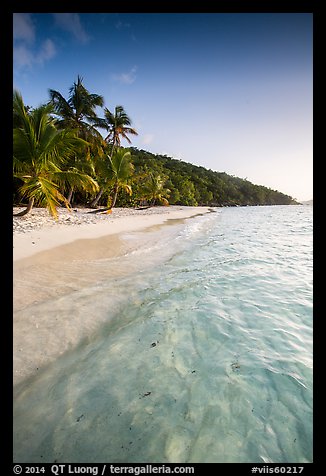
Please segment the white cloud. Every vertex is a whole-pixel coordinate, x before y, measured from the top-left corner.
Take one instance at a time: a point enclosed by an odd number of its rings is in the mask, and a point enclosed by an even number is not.
[[[21,13],[15,13],[13,16],[13,36],[14,40],[13,55],[14,64],[18,71],[23,68],[30,68],[35,64],[42,64],[55,56],[56,50],[54,42],[49,38],[42,42],[38,48],[35,48],[36,39],[35,28],[32,19],[31,14]]]
[[[41,45],[38,51],[34,52],[31,47],[23,43],[23,42],[19,44],[14,46],[13,54],[14,62],[15,66],[19,69],[26,67],[31,67],[35,64],[42,64],[47,61],[54,57],[56,53],[56,49],[54,44],[51,39],[46,39]]]
[[[48,60],[55,56],[56,52],[56,49],[54,44],[52,40],[50,39],[46,39],[41,46],[41,50],[40,51],[36,57],[36,61],[40,63],[44,63],[43,62]]]
[[[76,13],[54,13],[53,15],[55,20],[55,24],[62,29],[72,34],[79,42],[83,43],[87,43],[90,38],[84,29],[81,23],[79,15]]]
[[[26,13],[13,13],[13,34],[14,40],[22,40],[30,44],[35,40],[35,31],[33,23],[30,14]]]
[[[33,63],[33,55],[31,51],[26,45],[22,44],[21,45],[15,46],[14,47],[13,54],[14,64],[19,68],[26,67],[30,67]]]
[[[131,84],[136,80],[136,76],[137,66],[134,66],[129,72],[125,73],[115,74],[113,75],[113,79],[122,83],[123,84]]]

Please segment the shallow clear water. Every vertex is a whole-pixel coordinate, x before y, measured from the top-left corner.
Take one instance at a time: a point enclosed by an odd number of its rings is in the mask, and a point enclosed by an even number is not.
[[[296,206],[227,208],[147,232],[124,235],[125,242],[137,247],[122,258],[111,258],[89,263],[102,276],[99,281],[32,308],[37,319],[37,313],[62,313],[99,314],[108,319],[76,348],[68,352],[38,375],[21,386],[14,403],[14,462],[165,462],[180,463],[205,462],[312,462],[312,207]],[[104,273],[110,267],[118,271],[112,275]]]

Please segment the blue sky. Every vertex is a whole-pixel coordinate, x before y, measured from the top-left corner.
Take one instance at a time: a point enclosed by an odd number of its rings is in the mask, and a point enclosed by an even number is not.
[[[164,154],[217,171],[225,172],[280,191],[300,200],[311,200],[313,191],[312,26],[312,14],[306,13],[105,13],[30,13],[14,13],[14,88],[20,91],[26,104],[35,107],[49,100],[48,89],[55,89],[67,98],[70,88],[80,74],[87,89],[104,97],[106,107],[113,110],[116,105],[123,105],[140,136],[131,138],[133,146],[156,153]]]

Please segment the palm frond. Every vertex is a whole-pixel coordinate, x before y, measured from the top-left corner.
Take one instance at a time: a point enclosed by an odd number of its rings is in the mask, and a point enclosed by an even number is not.
[[[40,178],[39,177],[35,177],[30,180],[24,183],[20,188],[20,192],[23,197],[34,198],[36,204],[42,206],[46,206],[49,210],[52,216],[57,218],[57,206],[59,206],[61,202],[65,203],[67,205],[68,203],[65,197],[60,193],[56,184],[44,177]]]
[[[67,200],[58,190],[59,185],[64,188],[67,184],[92,193],[98,191],[98,184],[93,178],[84,172],[73,168],[68,165],[72,160],[76,161],[79,151],[89,146],[88,142],[77,136],[77,132],[72,130],[61,130],[56,127],[56,122],[51,115],[52,107],[49,103],[27,113],[20,95],[16,94],[14,100],[14,109],[21,119],[13,132],[13,162],[15,176],[24,182],[18,191],[21,195],[33,200],[40,205],[46,205],[52,215],[56,217],[56,208],[61,201],[67,205]],[[64,169],[68,167],[68,171]]]
[[[73,116],[73,112],[69,104],[63,96],[57,91],[50,89],[49,92],[50,98],[50,102],[54,107],[55,112],[59,115],[66,119],[74,117]]]
[[[115,112],[113,113],[107,108],[104,109],[104,114],[105,118],[101,121],[101,125],[100,127],[104,128],[109,132],[105,139],[106,142],[112,141],[112,149],[116,146],[120,147],[121,143],[120,136],[127,140],[128,143],[131,143],[131,141],[127,134],[139,135],[138,134],[135,129],[130,127],[131,125],[131,120],[124,110],[123,106],[119,105],[115,107]]]
[[[66,187],[66,186],[84,190],[91,193],[99,192],[99,186],[96,180],[87,174],[81,172],[77,169],[71,169],[66,171],[57,171],[52,174],[52,178],[54,182],[62,186]]]

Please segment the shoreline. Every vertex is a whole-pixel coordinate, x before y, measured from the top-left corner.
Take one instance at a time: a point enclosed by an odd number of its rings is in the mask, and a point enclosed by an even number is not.
[[[13,296],[14,315],[13,320],[13,349],[14,371],[13,381],[16,391],[38,373],[65,353],[75,348],[84,339],[88,339],[93,332],[105,322],[103,316],[91,315],[79,315],[77,311],[72,310],[68,316],[61,311],[60,302],[65,299],[65,294],[74,293],[77,305],[85,287],[93,286],[117,272],[116,278],[123,277],[129,270],[130,261],[124,261],[124,254],[127,250],[132,252],[141,243],[143,247],[149,245],[146,235],[140,239],[138,235],[133,239],[125,241],[123,237],[128,233],[154,231],[156,239],[160,239],[156,228],[179,222],[212,211],[207,207],[159,207],[162,209],[134,210],[117,209],[114,218],[110,215],[92,216],[82,211],[74,214],[74,221],[67,223],[61,222],[71,215],[68,211],[60,210],[61,223],[49,223],[43,209],[36,210],[38,217],[33,224],[33,216],[24,221],[25,231],[14,231]],[[98,264],[110,258],[116,259],[122,267],[118,270],[98,268]],[[112,306],[118,306],[122,296],[116,295],[112,297]],[[45,309],[39,316],[39,308]]]
[[[34,209],[31,214],[24,217],[14,217],[13,240],[13,262],[30,257],[39,252],[51,249],[80,239],[94,239],[104,236],[135,231],[140,231],[155,225],[160,225],[171,219],[184,219],[209,212],[212,208],[206,207],[168,206],[170,207],[156,207],[140,210],[124,208],[113,209],[112,214],[89,213],[92,209],[83,208],[70,211],[66,209],[59,209],[59,218],[57,222],[51,217],[46,209]],[[15,214],[23,208],[14,208]]]

